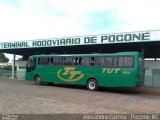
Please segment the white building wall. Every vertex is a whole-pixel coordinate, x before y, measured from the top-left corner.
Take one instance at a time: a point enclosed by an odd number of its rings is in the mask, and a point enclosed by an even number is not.
[[[148,75],[152,75],[152,69],[160,69],[160,61],[147,61],[143,62],[145,63],[145,74]]]
[[[147,86],[158,87],[160,87],[160,81],[159,76],[158,76],[152,73],[154,72],[151,72],[155,69],[159,69],[160,71],[160,61],[145,61],[145,80],[144,84]]]
[[[25,75],[26,63],[26,61],[21,61],[17,60],[19,61],[15,61],[16,71],[17,69],[16,74],[16,78],[20,78],[24,79]],[[12,71],[13,69],[13,64],[12,66]]]
[[[11,63],[0,63],[0,66],[4,66],[13,65]]]

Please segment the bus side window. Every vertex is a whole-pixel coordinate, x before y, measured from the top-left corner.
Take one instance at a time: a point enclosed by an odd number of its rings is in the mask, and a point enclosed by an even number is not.
[[[118,59],[119,58],[115,57],[114,58],[113,66],[116,67],[118,66]]]
[[[125,56],[124,59],[124,67],[133,67],[134,65],[134,57],[132,56]]]
[[[62,56],[59,60],[59,65],[63,65],[63,58]]]
[[[51,58],[50,61],[50,65],[54,65],[53,62],[53,58]]]
[[[79,62],[78,60],[79,65],[82,65],[82,57],[79,57]]]
[[[38,57],[38,65],[45,65],[46,63],[46,59],[44,57],[40,57],[39,59]]]
[[[95,57],[95,65],[98,66],[104,66],[104,57]]]
[[[48,57],[46,61],[46,65],[50,65],[50,58]]]
[[[124,66],[124,62],[122,61],[124,61],[123,58],[124,57],[118,57],[118,67],[123,67]]]
[[[38,58],[38,65],[42,64],[41,63],[41,58]]]
[[[72,57],[66,57],[66,65],[73,65]]]
[[[60,59],[58,57],[54,57],[53,60],[53,65],[60,65]]]
[[[79,63],[78,58],[79,57],[74,57],[72,58],[73,64],[74,65],[78,65],[78,61]]]
[[[112,63],[113,59],[112,61],[113,57],[105,57],[104,60],[104,65],[110,67],[112,67]]]
[[[93,66],[94,64],[94,57],[90,57],[90,65]]]
[[[76,64],[74,65],[78,65],[79,64],[79,60],[77,56],[76,59]]]
[[[48,58],[47,63],[47,65],[53,65],[53,58]]]
[[[66,65],[67,63],[66,57],[64,57],[63,60],[63,65]]]
[[[45,57],[41,57],[40,60],[40,65],[46,65],[46,58]]]
[[[81,64],[80,65],[86,66],[90,65],[89,61],[89,57],[81,57]]]

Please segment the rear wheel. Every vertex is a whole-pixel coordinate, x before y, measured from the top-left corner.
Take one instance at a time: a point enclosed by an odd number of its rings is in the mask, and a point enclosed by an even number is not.
[[[98,88],[98,84],[96,80],[94,79],[89,79],[87,83],[87,89],[93,91],[97,90]]]
[[[40,76],[36,76],[35,79],[35,84],[38,85],[42,85],[42,80],[41,82]]]

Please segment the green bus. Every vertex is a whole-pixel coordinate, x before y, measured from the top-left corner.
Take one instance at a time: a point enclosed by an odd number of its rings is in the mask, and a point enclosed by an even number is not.
[[[45,83],[55,83],[70,84],[83,85],[87,87],[87,89],[92,90],[97,90],[99,86],[104,87],[135,87],[142,86],[144,82],[144,63],[143,56],[141,53],[137,52],[118,52],[120,53],[106,54],[97,53],[91,54],[65,54],[61,55],[57,54],[45,55],[34,55],[29,57],[26,67],[25,79],[29,81],[35,81],[35,83],[39,85]]]

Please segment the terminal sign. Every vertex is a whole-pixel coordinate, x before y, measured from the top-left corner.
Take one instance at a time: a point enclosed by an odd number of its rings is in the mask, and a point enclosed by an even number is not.
[[[62,38],[44,39],[30,41],[26,41],[10,42],[6,42],[0,43],[0,49],[4,49],[21,48],[39,47],[42,47],[63,46],[80,45],[84,45],[89,44],[87,45],[94,44],[102,44],[117,43],[134,42],[139,42],[150,41],[150,32],[135,32],[131,33],[127,33],[111,34],[97,35],[87,36],[69,37]]]

